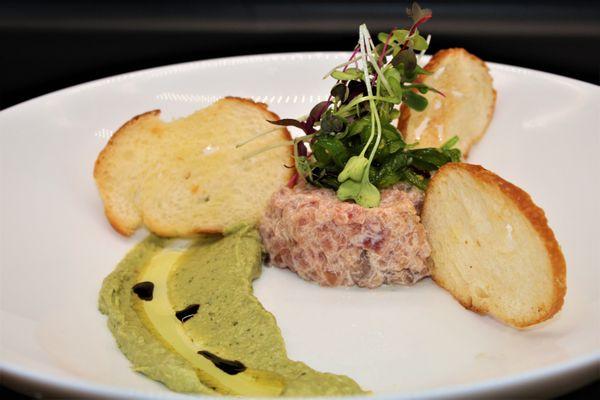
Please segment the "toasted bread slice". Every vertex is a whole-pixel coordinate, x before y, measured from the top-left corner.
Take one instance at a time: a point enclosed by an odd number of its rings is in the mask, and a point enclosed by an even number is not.
[[[432,73],[431,75],[421,75],[419,81],[437,89],[444,93],[445,97],[431,91],[425,95],[429,103],[427,108],[421,113],[402,105],[398,128],[408,143],[418,142],[418,147],[438,147],[454,136],[459,136],[457,147],[461,150],[464,159],[468,154],[470,147],[483,136],[493,116],[495,105],[496,93],[492,85],[492,78],[485,63],[480,59],[460,47],[438,51],[424,68]]]
[[[112,137],[96,161],[94,176],[105,206],[105,213],[113,227],[123,235],[130,235],[142,225],[160,236],[189,236],[198,233],[220,233],[240,223],[257,224],[272,193],[290,178],[292,171],[284,166],[291,163],[292,147],[286,144],[291,138],[288,130],[270,125],[266,120],[279,119],[264,104],[241,98],[227,97],[189,116],[166,123],[159,118],[160,112],[156,110],[135,117],[120,128]],[[275,130],[240,148],[235,146],[256,134],[275,128]],[[251,156],[257,152],[270,147],[276,148]]]
[[[461,163],[450,163],[442,167],[429,182],[422,213],[422,218],[432,250],[433,269],[432,276],[437,283],[451,293],[464,307],[483,314],[488,314],[514,327],[526,327],[548,319],[561,309],[566,289],[566,271],[565,260],[553,233],[549,227],[543,210],[536,206],[526,192],[479,166]]]

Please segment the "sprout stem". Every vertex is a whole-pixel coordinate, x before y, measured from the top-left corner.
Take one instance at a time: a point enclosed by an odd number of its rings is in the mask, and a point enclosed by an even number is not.
[[[367,29],[365,28],[365,41],[369,49],[368,55],[371,60],[371,64],[372,64],[376,72],[378,77],[380,77],[381,81],[388,92],[388,93],[393,94],[391,87],[382,73],[377,60],[375,56],[376,52],[374,44]]]
[[[353,56],[350,60],[335,66],[335,67],[330,70],[327,74],[323,76],[323,79],[329,78],[331,74],[337,70],[342,67],[346,67],[353,63],[354,63],[362,59],[362,56]]]
[[[285,128],[281,126],[275,126],[274,128],[261,132],[252,136],[246,140],[237,144],[236,144],[235,148],[239,148],[261,137],[279,130]],[[308,116],[303,116],[296,119],[299,121],[306,121],[307,117]]]
[[[381,66],[383,63],[389,44],[390,39],[392,38],[393,34],[394,31],[398,29],[395,26],[389,34],[386,40],[381,54],[378,61],[378,65]]]
[[[369,159],[369,163],[366,168],[365,174],[368,176],[371,163],[380,141],[381,135],[381,124],[373,96],[370,75],[368,69],[368,60],[370,51],[367,47],[369,34],[365,24],[362,24],[359,28],[359,42],[363,59],[362,61],[364,77],[368,95],[370,97],[369,102],[371,114],[374,118],[371,118],[371,134],[360,155],[363,156],[370,145],[376,134],[377,137],[376,144],[371,153]]]
[[[342,116],[346,116],[346,112],[350,112],[350,109],[365,101],[374,100],[391,103],[396,104],[400,101],[396,98],[390,97],[384,97],[375,95],[371,96],[367,95],[368,96],[363,96],[355,98],[350,102],[344,106],[340,107],[336,115]]]
[[[243,159],[246,160],[256,156],[262,153],[279,147],[286,146],[294,145],[294,141],[290,140],[289,141],[281,142],[268,146],[263,147],[260,149],[256,151],[244,156]]]
[[[420,64],[422,58],[425,54],[427,49],[423,49],[419,54],[417,63]],[[431,34],[428,34],[426,41],[428,45],[429,46],[431,39]]]

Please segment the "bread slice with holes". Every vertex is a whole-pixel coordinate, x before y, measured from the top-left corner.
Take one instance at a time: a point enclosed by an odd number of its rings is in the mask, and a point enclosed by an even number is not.
[[[242,223],[257,224],[272,193],[291,177],[292,170],[285,166],[291,164],[292,147],[289,142],[291,138],[287,129],[274,126],[266,121],[280,119],[263,104],[240,98],[227,97],[186,117],[167,122],[160,119],[160,110],[151,111],[133,118],[116,131],[96,161],[94,176],[104,204],[106,216],[113,227],[123,235],[130,235],[143,225],[156,234],[169,237],[193,235],[199,233],[219,233]],[[261,132],[272,131],[239,148],[235,146]]]
[[[426,84],[443,92],[444,96],[431,91],[424,95],[428,101],[428,107],[422,112],[418,112],[402,104],[398,127],[408,144],[418,142],[418,147],[438,147],[454,136],[459,136],[458,147],[465,158],[474,143],[478,141],[484,134],[492,119],[495,107],[496,93],[492,84],[492,78],[485,63],[480,59],[461,48],[452,48],[437,52],[431,59],[425,67],[432,75],[421,75],[418,81]]]
[[[520,328],[536,324],[550,318],[561,309],[566,290],[566,271],[565,260],[553,232],[549,227],[543,210],[534,204],[530,196],[524,191],[482,167],[463,163],[451,163],[443,166],[431,180],[427,189],[422,214],[422,219],[432,251],[431,255],[433,263],[432,276],[435,282],[450,292],[464,307],[483,314],[488,314],[509,325]]]

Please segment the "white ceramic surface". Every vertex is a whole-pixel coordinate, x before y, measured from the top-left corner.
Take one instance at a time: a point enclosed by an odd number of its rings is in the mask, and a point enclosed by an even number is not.
[[[559,76],[508,66],[490,64],[498,96],[495,116],[485,137],[473,150],[468,161],[481,164],[527,190],[545,211],[565,254],[568,266],[568,292],[563,310],[550,321],[521,332],[463,309],[450,295],[426,279],[413,287],[386,287],[375,290],[351,288],[324,289],[306,282],[287,271],[267,268],[255,285],[257,297],[277,317],[291,356],[321,370],[347,374],[380,398],[421,397],[454,398],[519,395],[557,395],[598,377],[600,355],[599,206],[600,88]],[[302,53],[228,58],[163,67],[91,82],[34,99],[0,112],[1,179],[0,184],[0,321],[1,367],[3,383],[23,391],[83,396],[160,397],[171,395],[164,387],[131,371],[106,326],[105,318],[97,310],[97,296],[102,280],[145,233],[140,232],[131,238],[121,237],[108,226],[92,177],[94,160],[114,130],[134,115],[159,107],[165,119],[184,116],[228,94],[266,101],[280,116],[299,116],[327,95],[331,82],[320,79],[326,71],[349,56],[345,53]]]

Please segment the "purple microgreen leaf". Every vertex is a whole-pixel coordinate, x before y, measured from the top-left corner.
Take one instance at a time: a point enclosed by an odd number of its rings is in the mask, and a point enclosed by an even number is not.
[[[301,141],[297,143],[297,145],[298,155],[301,156],[305,157],[308,155],[308,151],[306,146],[303,141]]]
[[[321,133],[335,133],[343,131],[346,125],[346,121],[342,118],[334,115],[328,112],[321,120],[320,127],[321,125]]]
[[[399,52],[391,61],[392,65],[396,67],[400,64],[404,64],[404,71],[409,72],[413,71],[417,65],[417,61],[416,56],[413,50],[408,48]]]
[[[299,121],[295,119],[287,118],[286,119],[274,120],[267,120],[269,123],[280,126],[293,126],[303,130],[305,130],[305,122]]]
[[[348,88],[345,84],[341,83],[339,83],[332,88],[330,94],[335,98],[341,101],[342,102],[346,100],[349,94],[349,92]]]
[[[405,144],[391,121],[397,117],[399,112],[393,105],[403,102],[412,109],[422,111],[428,104],[426,93],[431,90],[442,95],[439,91],[418,81],[419,75],[432,74],[418,66],[416,53],[425,51],[428,46],[427,40],[419,34],[419,26],[431,18],[431,11],[420,7],[417,3],[412,3],[407,11],[412,20],[412,25],[403,30],[395,28],[388,33],[378,34],[380,43],[374,44],[364,23],[359,29],[360,43],[355,46],[349,60],[333,68],[327,75],[337,80],[331,89],[328,99],[316,104],[305,119],[285,119],[270,122],[275,125],[296,127],[303,130],[306,135],[293,140],[295,173],[287,183],[291,188],[301,179],[311,184],[336,190],[339,198],[352,200],[365,207],[377,206],[380,199],[380,189],[399,181],[405,181],[421,188],[425,187],[432,171],[440,167],[440,162],[429,165],[421,153],[420,165],[408,163],[413,144]],[[456,144],[451,141],[432,155],[442,154],[444,161],[461,159],[459,150],[450,146]],[[373,128],[370,118],[376,115],[381,123],[378,127],[376,143],[370,144]],[[362,168],[350,168],[349,161],[358,157],[356,151],[362,147]],[[369,148],[371,153],[369,157],[363,155]],[[348,176],[339,174],[346,170]],[[394,162],[398,158],[405,162]],[[378,96],[366,97],[374,93]]]
[[[324,101],[317,103],[311,110],[309,114],[309,118],[311,118],[315,121],[319,120],[330,104],[330,101]]]
[[[348,89],[349,91],[348,98],[342,103],[345,104],[349,102],[356,97],[360,95],[366,95],[367,91],[365,83],[362,81],[350,81],[348,84]]]
[[[293,188],[296,184],[298,181],[299,175],[296,171],[288,181],[287,186],[289,188]]]
[[[308,128],[307,134],[313,133],[314,131],[313,125],[314,127],[315,122],[319,121],[324,112],[325,112],[331,103],[332,102],[329,100],[323,101],[318,103],[314,106],[310,112],[306,122],[307,129]]]
[[[421,8],[419,4],[415,1],[412,1],[410,7],[406,9],[407,15],[412,19],[414,24],[416,24],[424,18],[428,19],[432,17],[432,13],[430,9],[425,9]]]

